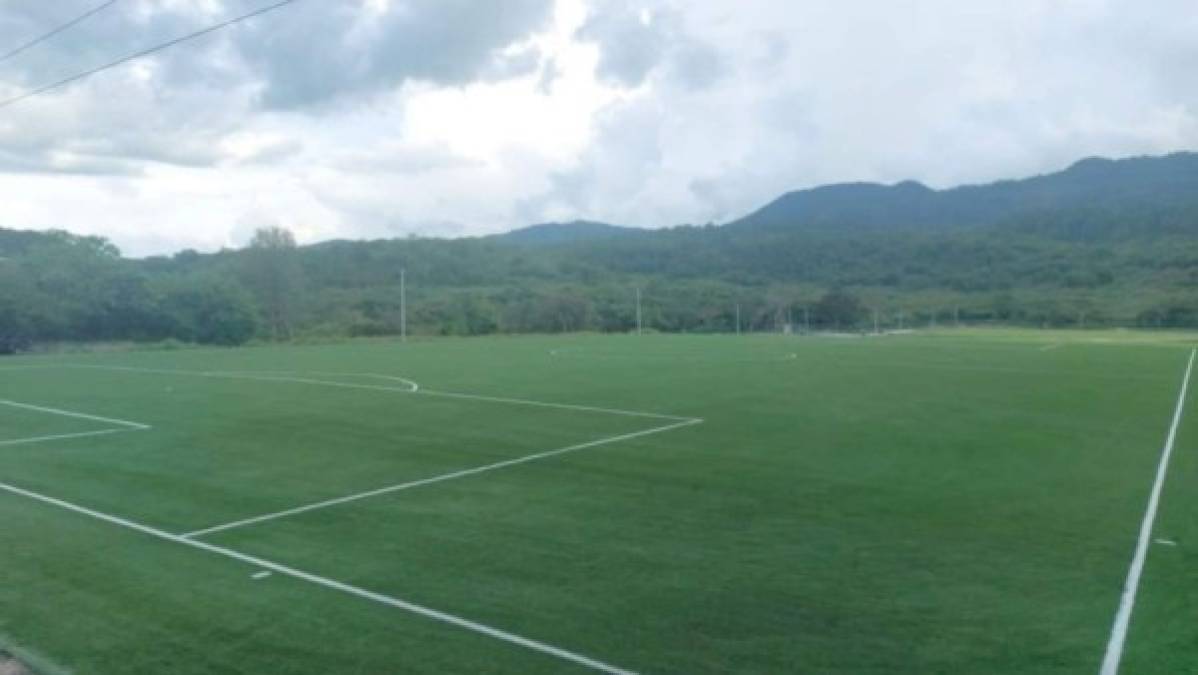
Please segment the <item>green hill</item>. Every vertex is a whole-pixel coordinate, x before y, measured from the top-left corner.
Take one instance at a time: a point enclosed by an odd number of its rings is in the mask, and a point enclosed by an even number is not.
[[[835,318],[836,325],[878,314],[884,325],[952,319],[1062,326],[1083,325],[1194,326],[1198,320],[1198,154],[1117,160],[1085,159],[1056,174],[936,191],[916,183],[836,185],[789,193],[731,224],[645,230],[585,221],[534,226],[498,236],[446,240],[425,238],[325,242],[303,247],[127,259],[101,238],[0,229],[0,351],[49,340],[161,340],[237,343],[255,336],[392,334],[399,330],[399,269],[406,269],[409,293],[408,324],[414,332],[449,334],[629,329],[635,324],[634,289],[641,288],[647,326],[670,331],[732,331],[738,305],[745,328],[767,330],[806,312],[813,322],[833,322],[817,302],[831,289],[841,289],[857,303],[854,314]]]

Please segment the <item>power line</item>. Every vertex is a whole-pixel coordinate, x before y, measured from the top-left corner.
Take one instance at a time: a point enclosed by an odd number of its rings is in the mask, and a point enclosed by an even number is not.
[[[282,0],[273,4],[186,35],[167,41],[108,63],[28,91],[0,102],[0,109],[89,77],[98,73],[150,55],[187,41],[197,38],[294,3],[298,0]]]
[[[110,0],[98,6],[97,6],[86,12],[40,36],[0,56],[0,62],[5,61],[85,20],[107,8],[115,4],[118,0]]]

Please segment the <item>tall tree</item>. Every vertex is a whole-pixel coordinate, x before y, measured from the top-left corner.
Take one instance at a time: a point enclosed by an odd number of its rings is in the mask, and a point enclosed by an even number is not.
[[[863,316],[865,312],[864,308],[859,299],[855,296],[842,289],[833,289],[825,294],[816,304],[814,308],[815,317],[818,322],[826,326],[830,326],[836,329],[854,327]]]
[[[276,340],[289,339],[293,332],[295,308],[301,288],[301,274],[294,236],[288,229],[280,227],[269,227],[256,230],[247,250],[243,265],[243,278],[248,288],[254,293],[263,312],[266,325],[271,337]]]

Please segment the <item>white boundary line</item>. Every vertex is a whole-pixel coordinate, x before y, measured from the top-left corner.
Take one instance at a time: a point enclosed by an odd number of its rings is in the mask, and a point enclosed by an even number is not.
[[[117,433],[122,433],[137,430],[128,428],[120,428],[118,429],[109,429],[74,433],[43,436],[0,441],[0,447],[5,447],[26,444],[32,444],[51,441],[105,435]]]
[[[211,371],[196,374],[205,377],[236,379],[257,381],[311,384],[341,388],[399,392],[404,393],[416,393],[420,386],[413,381],[400,378],[370,374],[343,374],[337,376],[354,377],[373,377],[396,380],[405,383],[407,387],[402,387],[340,382],[287,375],[275,374],[262,374],[250,372],[222,371]]]
[[[700,423],[702,419],[692,419],[645,430],[618,435],[494,463],[367,491],[214,526],[180,535],[183,539],[189,539],[228,530],[373,497],[478,474],[598,446],[632,439]]]
[[[150,429],[150,426],[136,422],[70,411],[18,402],[0,398],[0,404],[12,407],[51,414],[113,424],[128,428],[141,430]]]
[[[684,422],[691,422],[695,418],[659,413],[600,407],[585,405],[537,401],[533,400],[462,393],[422,389],[414,393],[418,395],[521,405],[577,411],[590,412]]]
[[[755,364],[794,360],[799,357],[794,351],[779,355],[772,355],[766,358],[740,358],[723,361],[709,359],[696,354],[690,354],[679,357],[675,355],[670,355],[670,363],[707,363],[730,364]],[[596,359],[622,359],[637,358],[639,354],[626,354],[600,353],[585,351],[585,347],[564,347],[566,348],[549,349],[548,354],[552,357],[573,356],[581,353],[585,358]],[[662,358],[663,354],[649,355],[654,358]]]
[[[635,675],[633,672],[557,647],[451,614],[426,607],[398,598],[374,592],[233,550],[194,540],[188,539],[142,524],[0,482],[0,490],[55,506],[161,539],[191,547],[236,560],[294,578],[392,607],[448,624],[613,675]]]
[[[1171,424],[1160,458],[1155,479],[1141,525],[1136,549],[1128,573],[1100,671],[1101,675],[1117,675],[1142,572],[1144,567],[1152,531],[1178,428],[1182,418],[1188,385],[1197,350],[1192,350],[1184,375]]]

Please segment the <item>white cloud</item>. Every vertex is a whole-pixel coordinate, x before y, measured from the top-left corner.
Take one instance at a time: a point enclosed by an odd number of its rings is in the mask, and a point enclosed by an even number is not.
[[[857,3],[693,0],[523,0],[511,3],[427,0],[346,0],[337,3],[303,2],[131,66],[107,72],[54,94],[0,110],[0,191],[0,227],[60,227],[108,236],[132,254],[240,245],[256,223],[292,226],[303,242],[331,238],[487,233],[543,220],[585,218],[648,226],[730,220],[787,190],[833,181],[917,179],[939,186],[1051,171],[1083,156],[1159,153],[1198,146],[1198,91],[1190,85],[1198,59],[1198,17],[1180,0],[1142,4],[1105,0]],[[253,7],[242,0],[131,0],[0,66],[0,93],[19,91]],[[0,41],[13,45],[89,7],[76,1],[0,7]]]

